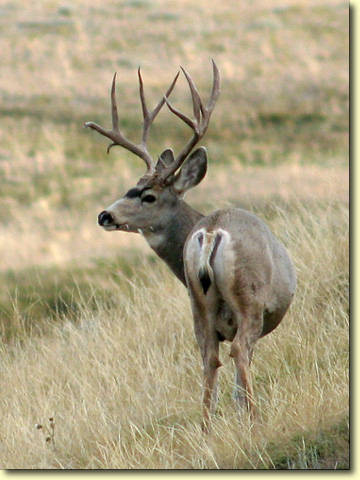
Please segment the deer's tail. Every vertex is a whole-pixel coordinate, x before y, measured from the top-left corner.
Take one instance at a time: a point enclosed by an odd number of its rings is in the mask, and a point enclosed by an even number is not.
[[[199,235],[200,250],[199,269],[198,273],[198,277],[203,291],[205,295],[206,295],[211,285],[215,283],[214,272],[212,267],[212,263],[217,249],[222,237],[221,231],[220,229],[213,232],[209,232],[205,231],[201,232],[201,238]]]

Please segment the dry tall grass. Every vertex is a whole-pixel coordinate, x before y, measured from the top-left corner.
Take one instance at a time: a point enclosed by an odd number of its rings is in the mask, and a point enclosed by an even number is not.
[[[277,207],[272,227],[281,238],[285,238],[295,259],[299,278],[298,292],[290,312],[275,332],[259,342],[254,356],[253,373],[259,418],[255,425],[250,425],[246,415],[238,423],[231,397],[233,374],[227,345],[222,346],[222,368],[220,404],[212,435],[204,437],[200,430],[201,361],[194,339],[189,304],[185,290],[160,263],[155,269],[145,262],[133,280],[129,280],[129,291],[119,290],[113,282],[104,278],[103,285],[116,300],[111,306],[99,300],[96,310],[88,308],[85,297],[77,324],[65,320],[52,326],[50,336],[32,338],[18,345],[2,346],[1,408],[3,415],[0,450],[1,463],[8,468],[289,468],[334,468],[347,466],[346,445],[335,445],[338,451],[327,452],[325,461],[321,452],[331,440],[319,447],[316,443],[317,435],[346,422],[348,406],[347,207],[337,203],[311,212],[298,203],[286,212]],[[47,424],[49,416],[56,419],[54,442],[46,442],[42,430],[35,429],[35,424]]]

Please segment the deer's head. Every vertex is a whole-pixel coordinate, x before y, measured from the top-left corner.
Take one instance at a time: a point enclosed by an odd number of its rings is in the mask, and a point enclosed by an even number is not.
[[[112,129],[108,130],[92,122],[87,122],[85,126],[94,129],[111,140],[108,150],[115,145],[121,146],[143,159],[147,170],[134,187],[129,190],[125,195],[99,214],[97,223],[107,230],[117,230],[146,233],[156,229],[159,224],[167,221],[176,211],[176,206],[187,190],[195,186],[202,180],[206,173],[207,163],[206,149],[201,147],[192,152],[195,146],[204,135],[208,127],[210,118],[220,91],[220,79],[218,70],[213,60],[213,83],[212,90],[208,104],[204,105],[193,81],[188,73],[182,69],[189,85],[193,104],[194,119],[189,118],[170,104],[168,98],[174,87],[179,74],[177,74],[165,95],[151,112],[147,109],[140,69],[138,71],[140,97],[144,121],[141,144],[135,144],[128,140],[119,129],[119,124],[115,92],[116,74],[114,75],[111,92]],[[165,103],[172,112],[186,123],[193,131],[193,135],[176,159],[172,150],[168,149],[161,153],[156,164],[148,151],[146,144],[151,124]]]

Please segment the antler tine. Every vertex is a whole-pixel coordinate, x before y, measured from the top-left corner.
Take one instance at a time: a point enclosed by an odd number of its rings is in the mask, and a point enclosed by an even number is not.
[[[139,87],[139,91],[141,102],[142,109],[144,121],[145,120],[148,118],[148,110],[146,104],[144,90],[140,67],[139,66],[138,71]]]
[[[111,88],[111,106],[112,130],[109,130],[102,127],[94,122],[86,122],[84,126],[95,130],[105,137],[109,138],[112,142],[107,149],[107,154],[113,146],[121,146],[143,159],[147,168],[145,175],[150,175],[154,173],[155,169],[155,164],[146,147],[146,142],[151,124],[165,102],[163,97],[153,111],[149,113],[146,105],[142,77],[141,79],[140,67],[138,71],[140,91],[140,97],[144,119],[142,140],[140,144],[135,144],[127,139],[119,129],[119,122],[116,98],[116,72],[114,75]],[[166,97],[170,95],[174,87],[179,74],[178,72],[166,93]]]
[[[206,107],[206,112],[207,110],[209,116],[212,112],[215,106],[215,105],[220,93],[220,76],[219,71],[216,64],[214,60],[212,58],[213,72],[213,85],[211,94],[210,98]]]
[[[112,122],[113,130],[117,132],[119,131],[119,121],[117,108],[116,97],[116,73],[115,71],[113,78],[111,90],[111,104]]]
[[[164,96],[164,100],[166,103],[170,111],[173,113],[185,122],[190,128],[195,129],[196,127],[196,125],[191,119],[174,107],[172,105],[169,101],[166,96]]]
[[[171,112],[173,113],[186,123],[194,132],[193,136],[188,142],[172,164],[161,172],[161,178],[163,182],[170,176],[175,173],[185,160],[188,155],[201,138],[204,136],[208,127],[210,118],[220,92],[220,76],[219,71],[213,59],[212,58],[213,70],[213,79],[212,92],[205,108],[194,82],[191,77],[185,69],[181,68],[188,82],[192,98],[195,121],[193,120],[172,106],[166,97],[164,97],[166,103]]]
[[[148,109],[147,109],[144,91],[143,82],[141,74],[140,67],[139,67],[138,71],[139,85],[139,89],[142,109],[144,122],[143,129],[142,140],[142,144],[146,146],[146,143],[150,127],[155,118],[161,109],[165,102],[164,97],[162,98],[153,110],[149,113]],[[178,78],[180,72],[177,73],[172,82],[166,93],[166,97],[170,95],[175,85]]]
[[[200,96],[194,83],[191,77],[186,70],[182,67],[181,68],[186,78],[189,85],[190,90],[192,97],[194,115],[197,122],[199,125],[201,120],[200,115],[200,110],[202,115],[204,115],[204,109]]]

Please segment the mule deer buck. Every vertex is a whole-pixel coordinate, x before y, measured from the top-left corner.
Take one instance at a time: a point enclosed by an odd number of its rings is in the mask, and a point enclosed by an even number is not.
[[[168,100],[179,75],[179,71],[166,93],[151,113],[147,108],[141,74],[138,69],[140,97],[143,116],[143,129],[141,143],[133,144],[120,132],[115,93],[116,73],[113,79],[111,92],[112,129],[108,130],[92,122],[84,124],[112,140],[107,150],[116,145],[121,146],[143,159],[146,165],[146,172],[126,194],[98,215],[98,224],[108,231],[116,230],[141,233],[157,255],[165,261],[173,272],[188,289],[193,313],[195,335],[202,355],[204,376],[203,395],[203,429],[208,432],[217,401],[217,373],[221,363],[219,359],[219,343],[225,340],[231,342],[230,355],[234,361],[236,369],[235,399],[239,408],[245,406],[253,413],[254,405],[249,370],[255,342],[273,330],[283,318],[293,298],[296,282],[294,267],[285,248],[273,235],[263,221],[251,213],[239,208],[219,210],[205,216],[190,207],[183,199],[185,192],[198,184],[204,178],[207,168],[207,155],[204,146],[192,151],[206,131],[220,91],[220,76],[216,64],[212,60],[213,74],[213,84],[209,102],[204,104],[192,79],[185,69],[181,69],[189,85],[193,106],[193,119],[180,112]],[[146,143],[152,122],[165,103],[171,111],[193,130],[192,136],[181,152],[175,158],[172,149],[166,149],[155,163],[148,151]]]

